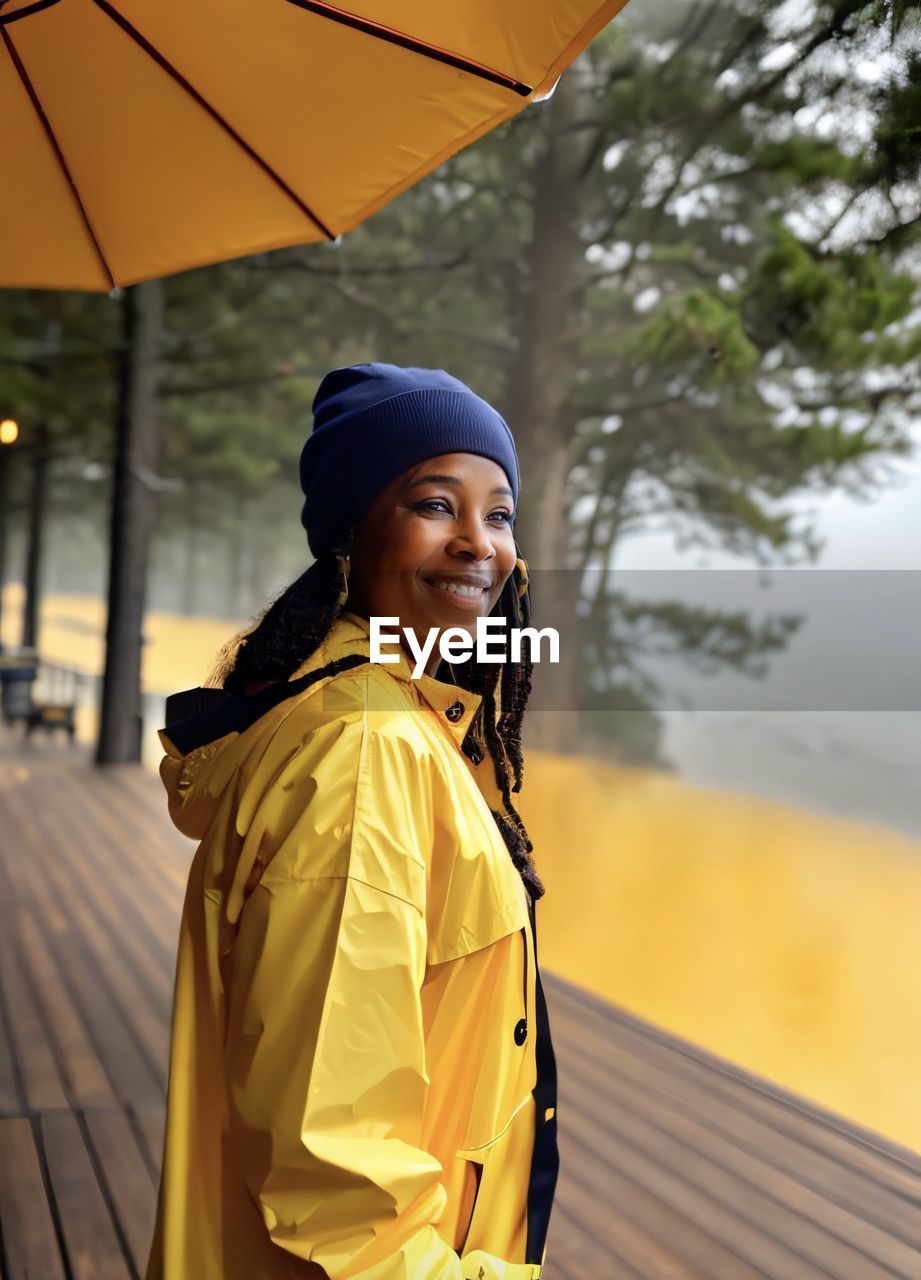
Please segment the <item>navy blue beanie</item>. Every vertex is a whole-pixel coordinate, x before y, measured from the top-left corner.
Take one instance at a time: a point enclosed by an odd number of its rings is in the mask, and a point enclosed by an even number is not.
[[[509,427],[499,413],[457,379],[442,370],[403,368],[383,363],[367,363],[333,370],[324,377],[313,402],[314,426],[300,457],[300,480],[305,499],[301,517],[315,558],[343,544],[377,494],[402,472],[428,458],[450,452],[470,452],[490,458],[505,470],[517,506],[519,481],[517,453]]]

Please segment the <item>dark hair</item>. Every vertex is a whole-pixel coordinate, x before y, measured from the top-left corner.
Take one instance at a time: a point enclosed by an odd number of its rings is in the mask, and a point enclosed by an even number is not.
[[[322,555],[269,605],[252,629],[234,638],[221,652],[209,682],[232,693],[251,693],[269,684],[289,678],[318,648],[347,604],[339,605],[342,582],[335,551]],[[472,659],[453,668],[458,686],[481,696],[482,701],[461,746],[464,753],[475,765],[490,755],[505,812],[491,811],[515,865],[534,900],[546,892],[532,860],[533,845],[510,797],[520,791],[523,776],[522,721],[531,689],[532,662],[529,637],[522,637],[522,656],[520,662],[478,664]],[[529,592],[519,597],[517,571],[508,578],[492,615],[505,617],[511,627],[528,626],[531,620]]]

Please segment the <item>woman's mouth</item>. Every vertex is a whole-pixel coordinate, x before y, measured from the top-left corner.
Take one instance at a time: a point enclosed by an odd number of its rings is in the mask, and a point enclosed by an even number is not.
[[[465,610],[478,610],[488,599],[488,590],[486,586],[434,578],[423,578],[424,584],[456,607]]]

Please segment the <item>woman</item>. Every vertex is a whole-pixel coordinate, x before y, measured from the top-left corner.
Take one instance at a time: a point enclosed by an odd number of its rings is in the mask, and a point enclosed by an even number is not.
[[[417,679],[406,651],[392,643],[387,664],[370,662],[370,617],[396,618],[418,636],[456,626],[473,635],[477,616],[504,616],[512,626],[530,622],[526,570],[513,535],[519,464],[509,427],[487,403],[444,372],[369,364],[334,371],[325,378],[314,401],[315,427],[301,455],[302,516],[315,562],[224,655],[212,687],[170,699],[161,770],[175,824],[201,842],[190,870],[179,943],[163,1173],[148,1280],[259,1280],[296,1277],[373,1280],[535,1280],[540,1274],[557,1174],[555,1067],[534,943],[534,902],[543,893],[525,830],[511,800],[522,778],[521,721],[530,685],[530,661],[439,666],[437,654]]]

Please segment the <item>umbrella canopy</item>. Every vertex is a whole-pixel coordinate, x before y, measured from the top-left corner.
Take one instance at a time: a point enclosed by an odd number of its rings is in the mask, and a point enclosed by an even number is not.
[[[315,0],[0,0],[0,166],[4,187],[0,285],[102,290],[244,254],[337,236],[350,230],[460,149],[550,91],[563,70],[626,0],[350,0],[348,9]]]

